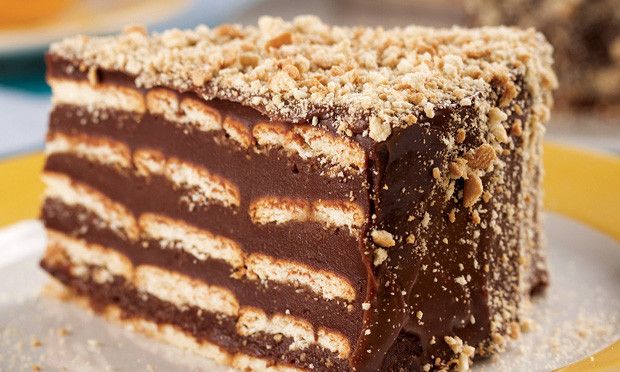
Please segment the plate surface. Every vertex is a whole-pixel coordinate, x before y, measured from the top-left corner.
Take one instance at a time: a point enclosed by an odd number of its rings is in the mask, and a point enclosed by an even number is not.
[[[69,371],[194,370],[223,371],[228,369],[217,366],[208,360],[136,334],[116,324],[109,323],[76,306],[40,296],[41,289],[49,279],[37,264],[44,247],[44,231],[38,222],[27,221],[0,231],[0,247],[4,248],[0,262],[0,364],[10,370],[31,369],[34,364],[46,369],[56,370],[64,368]],[[532,320],[532,330],[523,334],[519,340],[510,343],[507,352],[493,359],[476,364],[475,371],[545,371],[566,365],[604,348],[620,337],[620,244],[608,237],[583,225],[556,214],[548,214],[546,224],[548,251],[552,283],[546,294],[534,301],[528,315]]]

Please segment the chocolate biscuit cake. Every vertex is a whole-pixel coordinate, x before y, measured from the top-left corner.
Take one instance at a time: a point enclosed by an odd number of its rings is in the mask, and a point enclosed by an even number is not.
[[[287,22],[266,16],[254,27],[226,25],[150,34],[135,26],[114,37],[74,37],[52,45],[47,56],[47,79],[54,92],[43,177],[46,187],[42,216],[50,240],[41,266],[96,311],[157,337],[193,350],[226,365],[249,370],[408,370],[467,369],[472,359],[501,351],[508,337],[517,335],[521,304],[548,283],[541,233],[541,142],[555,84],[550,47],[538,32],[506,28],[462,29],[332,27],[306,15]]]

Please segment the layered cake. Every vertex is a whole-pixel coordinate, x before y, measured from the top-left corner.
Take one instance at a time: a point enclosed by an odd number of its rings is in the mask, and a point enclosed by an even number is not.
[[[330,370],[339,371],[467,369],[472,359],[500,352],[509,338],[518,335],[521,304],[546,286],[547,276],[541,233],[541,142],[555,84],[550,47],[538,32],[506,28],[461,29],[331,27],[307,15],[288,22],[265,16],[255,28],[233,25],[149,34],[141,27],[130,27],[117,37],[74,37],[52,45],[47,57],[47,79],[54,92],[43,177],[46,187],[42,216],[50,240],[41,265],[77,298],[85,300],[94,310],[157,337],[201,353],[224,365],[253,370]]]
[[[494,25],[503,24],[524,27],[534,27],[543,32],[555,49],[556,68],[562,87],[557,96],[561,106],[573,109],[594,109],[612,114],[620,114],[620,5],[617,0],[574,0],[568,1],[544,0],[466,0],[466,4],[474,22],[479,25]]]

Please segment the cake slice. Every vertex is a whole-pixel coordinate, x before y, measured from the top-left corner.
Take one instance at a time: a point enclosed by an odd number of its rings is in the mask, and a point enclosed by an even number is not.
[[[47,79],[54,93],[43,178],[47,186],[42,214],[50,240],[41,265],[76,296],[87,299],[94,310],[126,322],[151,335],[197,351],[225,365],[254,370],[428,370],[455,367],[466,369],[474,356],[488,356],[502,349],[507,337],[516,335],[522,303],[548,283],[541,240],[541,142],[555,84],[550,47],[539,33],[506,28],[436,29],[413,27],[398,29],[331,27],[307,15],[289,23],[265,16],[255,28],[230,25],[149,35],[139,26],[113,37],[74,37],[52,45],[47,56]]]

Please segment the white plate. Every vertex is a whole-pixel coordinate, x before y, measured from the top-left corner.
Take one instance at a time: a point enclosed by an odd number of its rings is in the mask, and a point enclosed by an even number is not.
[[[47,278],[43,271],[38,268],[38,259],[42,252],[44,243],[43,230],[37,222],[30,221],[0,231],[0,365],[8,370],[30,370],[34,364],[45,370],[58,370],[79,371],[194,370],[223,371],[227,368],[217,367],[208,360],[133,333],[117,325],[108,323],[78,307],[40,296],[40,291]],[[493,359],[476,364],[476,371],[545,371],[565,365],[598,351],[620,337],[620,245],[610,238],[584,226],[557,215],[549,214],[546,223],[551,280],[551,285],[545,296],[535,301],[530,314],[535,328],[510,344],[507,352]],[[59,329],[69,330],[69,335],[59,336]]]

